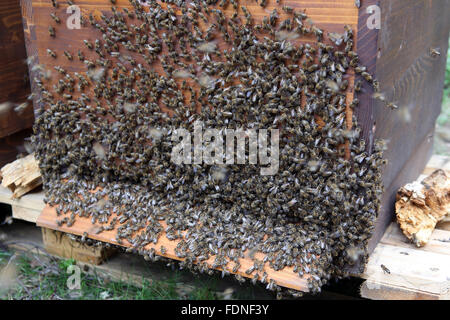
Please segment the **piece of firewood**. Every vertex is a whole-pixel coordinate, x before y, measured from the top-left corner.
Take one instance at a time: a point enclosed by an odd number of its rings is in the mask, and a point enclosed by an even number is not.
[[[437,223],[445,219],[450,213],[450,180],[444,170],[438,170],[420,182],[416,182],[406,185],[397,192],[395,208],[398,222],[405,236],[416,244],[416,246],[421,247],[427,243]]]
[[[10,189],[13,193],[12,198],[14,199],[19,198],[23,195],[34,189],[42,184],[42,177],[40,172],[38,163],[34,157],[34,154],[31,154],[23,158],[19,159],[4,166],[1,170],[2,181],[1,185]]]

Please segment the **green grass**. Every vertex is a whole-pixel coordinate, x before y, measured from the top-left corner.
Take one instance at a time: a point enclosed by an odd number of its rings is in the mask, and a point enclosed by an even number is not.
[[[438,125],[444,126],[445,125],[450,125],[450,49],[447,55],[447,60],[446,71],[444,87],[443,100],[442,108],[442,112],[438,119]]]
[[[434,144],[434,153],[439,155],[450,156],[450,50],[447,54],[447,59],[445,79],[444,85],[442,105],[442,110],[437,120],[435,137]]]
[[[0,282],[0,299],[28,299],[32,300],[39,299],[74,299],[79,300],[88,299],[92,300],[101,299],[130,300],[180,299],[205,300],[218,298],[214,290],[216,281],[212,280],[184,291],[178,280],[179,275],[176,271],[171,279],[160,281],[153,281],[151,283],[143,278],[141,287],[122,281],[110,281],[95,274],[80,272],[80,290],[70,290],[67,285],[67,280],[71,275],[66,272],[68,267],[76,263],[73,259],[61,260],[23,253],[4,251],[0,250],[0,272],[9,263],[15,264],[17,281],[14,285],[5,290]]]

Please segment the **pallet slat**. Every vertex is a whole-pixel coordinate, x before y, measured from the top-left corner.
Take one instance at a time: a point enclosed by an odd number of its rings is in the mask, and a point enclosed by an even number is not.
[[[422,248],[418,248],[401,238],[402,234],[398,226],[394,222],[388,229],[382,240],[370,257],[365,272],[362,276],[367,279],[361,288],[361,295],[366,298],[375,299],[443,299],[450,299],[450,243],[438,240],[445,240],[450,239],[450,231],[435,230],[431,242]],[[384,271],[381,265],[387,268],[389,272]]]
[[[96,240],[119,245],[115,238],[116,230],[104,231],[99,234],[96,233],[99,227],[92,224],[90,218],[78,217],[70,228],[65,225],[59,226],[56,223],[57,218],[55,209],[49,206],[46,206],[39,217],[36,223],[38,226],[82,236],[86,232],[88,237]],[[309,291],[307,284],[308,274],[301,278],[293,272],[293,268],[288,268],[278,271],[271,269],[266,262],[264,266],[264,270],[268,275],[268,280],[273,279],[277,284],[281,286],[306,292]],[[174,240],[170,240],[165,237],[164,230],[158,241],[157,245],[150,244],[145,247],[147,249],[155,248],[156,254],[169,258],[177,260],[182,260],[176,255],[174,250],[179,241]],[[253,260],[248,257],[244,259],[238,259],[241,265],[239,269],[236,273],[244,277],[252,278],[255,274],[248,275],[244,272],[253,265]],[[214,255],[205,262],[211,266],[214,261]],[[254,257],[262,261],[264,256],[257,252]],[[226,269],[231,272],[234,264],[229,262]],[[121,245],[128,247],[132,247],[125,240]],[[166,247],[166,254],[161,253],[161,246]],[[163,227],[165,227],[164,223],[160,222]],[[261,271],[260,277],[263,276]]]

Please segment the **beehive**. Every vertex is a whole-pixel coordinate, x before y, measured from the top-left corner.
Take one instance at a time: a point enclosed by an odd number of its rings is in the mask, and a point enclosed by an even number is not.
[[[3,165],[15,159],[18,152],[18,148],[23,142],[24,137],[30,134],[30,132],[17,133],[21,130],[31,128],[34,119],[33,114],[33,110],[30,105],[19,113],[14,111],[14,107],[26,102],[27,97],[30,93],[30,89],[26,61],[26,54],[20,5],[20,1],[0,1],[0,103],[1,107],[0,116],[0,165]]]
[[[387,1],[380,3],[373,1],[362,1],[362,8],[357,8],[353,0],[337,2],[323,0],[312,3],[308,1],[281,1],[280,5],[273,1],[268,1],[265,9],[253,1],[240,1],[240,5],[245,5],[252,16],[255,24],[260,23],[274,8],[278,8],[280,22],[290,15],[280,9],[282,5],[289,6],[298,11],[306,13],[313,24],[329,33],[343,33],[347,25],[353,30],[354,40],[353,50],[357,52],[361,63],[380,83],[384,101],[393,101],[400,110],[390,110],[382,103],[373,99],[374,93],[372,86],[365,82],[358,96],[361,105],[354,110],[368,150],[372,150],[376,137],[390,140],[385,156],[389,163],[382,173],[385,190],[375,230],[369,245],[370,250],[374,248],[392,217],[392,208],[395,191],[400,185],[418,175],[423,169],[431,151],[435,121],[440,109],[443,78],[449,26],[448,21],[448,4],[441,1]],[[33,60],[48,69],[59,66],[70,72],[86,72],[86,66],[75,58],[77,50],[84,47],[83,39],[93,42],[99,36],[89,27],[70,30],[64,27],[66,4],[60,3],[58,9],[53,9],[51,1],[22,1],[28,55],[37,57]],[[38,223],[43,226],[90,237],[98,240],[117,243],[114,237],[115,230],[98,233],[97,228],[92,226],[87,218],[77,219],[72,226],[56,225],[56,210],[47,206]],[[269,277],[282,286],[306,291],[307,274],[303,279],[299,279],[290,267],[277,271],[268,271]],[[92,11],[97,18],[103,13],[110,13],[112,4],[108,1],[78,1],[77,4],[85,15]],[[350,73],[348,78],[349,88],[346,92],[347,107],[345,111],[347,126],[352,127],[352,109],[350,105],[354,98],[355,75]],[[157,249],[155,253],[179,260],[174,250],[176,243],[163,238],[157,245],[148,245]],[[244,259],[236,273],[248,276],[245,272],[251,265],[251,259]],[[313,35],[295,41],[305,44],[318,45]],[[380,30],[370,28],[376,25],[377,9],[381,10]],[[49,15],[55,11],[63,23],[59,26]],[[117,1],[117,8],[132,8],[127,1]],[[72,53],[75,61],[69,61],[63,54],[64,49]],[[95,54],[88,50],[83,50],[86,58],[95,60]],[[229,5],[223,11],[229,18],[235,10]],[[54,26],[57,37],[49,36],[49,25]],[[49,48],[58,54],[55,59],[48,53]],[[56,83],[56,79],[50,79],[50,84]],[[167,250],[159,249],[163,243]],[[347,149],[346,157],[351,156]],[[243,10],[238,15],[243,16]]]

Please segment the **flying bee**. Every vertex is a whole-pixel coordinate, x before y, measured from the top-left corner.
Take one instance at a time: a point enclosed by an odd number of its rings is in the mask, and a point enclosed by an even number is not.
[[[372,97],[377,100],[381,101],[382,102],[386,102],[386,98],[384,94],[377,92],[372,96]]]
[[[56,0],[51,0],[52,4],[52,5],[54,8],[58,8],[58,2],[57,4]]]
[[[355,0],[354,5],[355,3],[356,8],[358,8],[358,10],[361,6],[361,0]]]
[[[58,17],[53,13],[50,14],[52,18],[55,22],[59,24],[61,22],[59,17]]]
[[[55,37],[55,29],[51,26],[48,27],[49,34],[51,37]]]
[[[430,51],[431,56],[434,58],[441,56],[441,54],[438,48],[431,48]]]
[[[396,110],[400,108],[399,107],[393,103],[391,102],[387,103],[386,106],[392,110]]]
[[[57,56],[55,52],[50,49],[47,49],[47,52],[51,57],[56,58]]]

